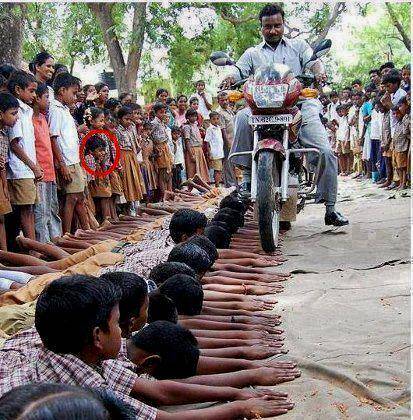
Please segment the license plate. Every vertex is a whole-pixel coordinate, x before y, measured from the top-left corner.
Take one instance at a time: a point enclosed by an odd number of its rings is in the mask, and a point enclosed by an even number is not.
[[[291,114],[282,114],[278,115],[253,115],[249,116],[249,124],[252,125],[266,125],[287,124],[292,123],[293,118]]]

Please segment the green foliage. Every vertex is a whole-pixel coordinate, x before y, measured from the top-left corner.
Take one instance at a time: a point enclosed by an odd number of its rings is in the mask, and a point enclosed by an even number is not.
[[[410,54],[400,39],[397,31],[393,25],[386,11],[383,8],[383,12],[378,21],[370,25],[361,27],[355,25],[352,31],[350,40],[344,48],[353,52],[357,58],[356,64],[352,64],[342,61],[337,62],[338,67],[336,73],[341,76],[339,83],[342,86],[346,85],[356,78],[359,78],[366,82],[368,81],[368,72],[370,69],[377,68],[386,61],[394,61],[395,65],[399,68],[410,61]],[[401,3],[397,4],[391,4],[395,8],[399,21],[410,35],[410,3]],[[367,14],[372,13],[374,5],[368,7]]]

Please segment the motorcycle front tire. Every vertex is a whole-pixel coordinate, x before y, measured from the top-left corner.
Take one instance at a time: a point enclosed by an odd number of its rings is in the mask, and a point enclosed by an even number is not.
[[[278,167],[279,163],[275,152],[263,151],[259,153],[257,168],[257,202],[258,220],[261,246],[263,250],[268,253],[274,252],[278,246],[280,214],[281,210],[281,202],[280,195],[275,189],[280,186],[280,172]]]

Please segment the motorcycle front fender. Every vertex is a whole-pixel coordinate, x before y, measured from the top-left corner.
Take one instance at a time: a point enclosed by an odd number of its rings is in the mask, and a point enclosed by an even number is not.
[[[258,142],[257,149],[254,155],[254,159],[257,160],[259,155],[262,151],[270,151],[270,152],[278,154],[280,156],[281,160],[285,160],[286,156],[286,152],[284,147],[281,141],[277,139],[273,138],[266,138],[268,139],[263,139]]]

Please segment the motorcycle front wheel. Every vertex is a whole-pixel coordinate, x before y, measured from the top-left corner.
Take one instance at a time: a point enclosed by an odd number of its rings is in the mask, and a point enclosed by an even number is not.
[[[267,151],[263,151],[259,154],[257,168],[257,203],[258,219],[260,238],[262,249],[268,253],[274,252],[278,245],[280,216],[281,208],[281,198],[279,192],[275,189],[280,186],[280,173],[278,167],[277,155],[272,152]]]

